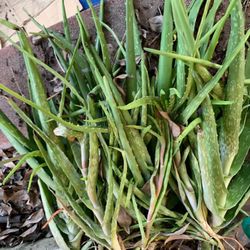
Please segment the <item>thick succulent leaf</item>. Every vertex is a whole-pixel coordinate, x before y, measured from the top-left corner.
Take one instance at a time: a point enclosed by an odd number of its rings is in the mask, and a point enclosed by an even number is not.
[[[3,112],[0,108],[0,129],[7,137],[7,135],[11,135],[13,137],[26,148],[31,150],[34,149],[34,142],[25,137],[20,131],[10,120]]]
[[[50,201],[51,199],[51,195],[46,185],[40,180],[39,179],[38,183],[42,201],[45,213],[47,220],[49,220],[53,214],[54,213],[53,208],[53,206]],[[66,250],[70,250],[70,249],[65,241],[65,240],[62,234],[58,228],[57,225],[54,220],[51,220],[49,224],[49,227],[54,238],[58,246],[62,249]]]
[[[237,56],[244,46],[250,35],[250,30],[245,34],[247,35],[243,36],[241,40],[230,55],[228,57],[221,68],[222,69],[219,69],[215,75],[199,92],[190,102],[181,113],[180,118],[183,123],[186,123],[188,120],[192,115],[198,108],[203,101],[218,83],[221,78],[224,74],[227,69],[231,64],[232,62]]]
[[[197,135],[198,151],[198,157],[201,175],[202,180],[203,194],[204,200],[208,209],[212,212],[213,216],[217,218],[216,224],[220,224],[223,220],[220,214],[219,209],[219,205],[217,201],[222,194],[225,198],[225,191],[224,180],[220,169],[216,165],[212,165],[212,162],[209,160],[211,155],[209,153],[207,146],[206,137],[204,131],[199,131]]]
[[[239,52],[233,61],[229,68],[227,84],[225,86],[225,100],[233,101],[233,105],[227,105],[223,107],[223,112],[222,125],[220,131],[220,149],[223,171],[225,176],[228,176],[230,173],[230,169],[233,161],[238,151],[239,147],[239,140],[241,120],[242,109],[243,103],[244,90],[245,68],[245,48],[243,47]],[[242,6],[239,0],[232,12],[231,17],[231,27],[232,27],[228,44],[226,61],[230,57],[233,52],[235,47],[237,46],[244,36],[245,28],[245,24],[243,15]]]
[[[162,32],[161,37],[161,41],[160,50],[163,51],[168,52],[172,52],[173,48],[173,23],[171,1],[166,1],[164,5],[163,22]],[[158,95],[160,95],[161,90],[165,90],[164,91],[168,96],[169,94],[169,88],[171,87],[172,81],[172,63],[173,59],[168,57],[160,56],[159,60],[158,71],[159,71],[158,75],[158,79],[157,88]],[[168,72],[168,74],[165,73]]]
[[[230,209],[237,205],[246,193],[250,187],[250,183],[249,179],[250,173],[250,165],[249,163],[245,163],[237,174],[231,181],[229,186],[228,187],[228,194],[226,203],[225,207],[226,209]]]
[[[245,204],[246,204],[250,197],[250,189],[248,189],[244,196],[242,198],[236,206],[231,209],[227,211],[225,218],[225,221],[221,227],[222,228],[226,227],[226,226],[230,225],[230,224],[239,213]]]
[[[233,162],[231,167],[230,172],[229,178],[231,179],[232,177],[236,175],[242,166],[249,152],[250,146],[250,116],[248,113],[247,119],[245,123],[243,131],[241,133],[239,140],[239,149],[237,154]]]

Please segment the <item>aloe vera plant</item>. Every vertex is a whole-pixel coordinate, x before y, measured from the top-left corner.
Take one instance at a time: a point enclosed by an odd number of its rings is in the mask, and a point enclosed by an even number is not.
[[[41,29],[39,35],[49,40],[58,61],[64,72],[60,74],[34,56],[25,29],[0,19],[1,24],[17,31],[21,43],[16,44],[8,38],[23,55],[28,75],[29,99],[0,84],[0,89],[29,106],[30,114],[25,113],[11,99],[7,100],[17,114],[23,119],[32,132],[25,138],[4,114],[0,111],[0,128],[23,158],[5,178],[4,184],[26,160],[39,179],[39,185],[45,211],[51,231],[61,249],[88,249],[91,245],[109,249],[155,249],[175,238],[200,240],[206,248],[217,246],[224,250],[223,242],[228,239],[220,232],[230,226],[250,196],[250,185],[248,178],[250,167],[245,159],[249,150],[250,124],[248,94],[250,53],[245,56],[246,43],[250,35],[250,31],[245,31],[243,12],[240,0],[231,0],[224,16],[215,24],[215,15],[222,1],[205,1],[202,18],[198,18],[204,1],[193,1],[187,9],[182,0],[170,0],[165,2],[160,50],[141,47],[139,31],[132,0],[126,0],[126,47],[104,22],[102,12],[99,17],[88,0],[97,32],[96,46],[92,43],[80,12],[76,16],[80,32],[76,45],[72,42],[64,6],[63,11],[65,36],[45,28],[33,20]],[[231,18],[231,29],[226,55],[221,65],[212,60],[224,25]],[[49,99],[38,67],[42,67],[61,81],[63,88],[60,94]],[[117,58],[113,59],[109,54],[103,28],[111,32],[118,44]],[[151,74],[148,62],[153,54],[159,56],[158,75]],[[118,73],[126,75],[123,86],[119,86],[114,82]],[[125,59],[126,67],[119,66],[118,59]],[[140,62],[135,60],[140,54]],[[116,64],[111,67],[111,60]],[[2,31],[0,35],[6,38]]]

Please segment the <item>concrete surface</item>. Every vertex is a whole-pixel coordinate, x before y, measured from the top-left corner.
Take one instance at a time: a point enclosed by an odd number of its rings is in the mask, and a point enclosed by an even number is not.
[[[57,245],[53,239],[54,238],[45,238],[43,239],[33,243],[25,243],[20,245],[13,248],[0,248],[0,250],[60,250]]]
[[[36,20],[46,27],[49,27],[57,23],[62,21],[61,4],[61,0],[35,0],[37,1],[29,0],[22,0],[24,1],[16,0],[0,0],[0,17],[6,19],[19,25],[24,26],[27,32],[31,32],[38,31],[38,29],[35,24],[31,21],[25,10],[32,16],[36,18]],[[76,12],[78,6],[81,10],[81,6],[78,0],[68,0],[64,2],[69,17],[74,15]],[[11,35],[13,40],[17,41],[17,37],[15,32],[3,27],[2,31],[9,35]],[[4,47],[9,43],[5,43],[2,40],[2,46],[0,42],[0,46]],[[53,13],[53,15],[50,14]]]

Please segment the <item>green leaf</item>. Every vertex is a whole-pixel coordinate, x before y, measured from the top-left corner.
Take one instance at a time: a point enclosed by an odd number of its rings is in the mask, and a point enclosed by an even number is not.
[[[136,69],[135,55],[134,38],[134,11],[133,0],[126,0],[126,73],[128,76],[126,83],[126,91],[128,103],[134,100],[134,97],[137,91]]]
[[[20,95],[10,89],[6,87],[2,84],[0,84],[0,89],[4,90],[6,92],[24,103],[25,103],[31,106],[32,107],[37,109],[45,113],[47,116],[68,128],[74,131],[83,132],[95,132],[108,132],[108,129],[103,128],[93,127],[83,125],[79,126],[80,125],[75,125],[72,123],[66,121],[49,112],[49,111],[31,101]],[[9,100],[9,102],[12,106],[16,106],[15,105],[13,101]]]
[[[219,69],[215,76],[202,88],[199,92],[190,102],[181,113],[180,118],[183,123],[186,123],[188,120],[192,115],[198,108],[202,102],[217,84],[227,69],[231,64],[238,54],[242,49],[244,46],[250,35],[250,29],[246,34],[241,40],[236,47],[232,53],[228,56],[221,69]]]
[[[38,183],[42,201],[43,205],[43,206],[47,220],[49,220],[55,211],[54,212],[53,206],[51,200],[52,199],[51,194],[46,185],[40,180],[38,180]],[[57,225],[54,220],[51,220],[49,224],[49,227],[53,236],[53,237],[57,244],[60,248],[66,250],[70,250],[70,249],[65,241],[65,240]]]
[[[240,132],[241,118],[243,102],[243,98],[245,90],[244,84],[245,74],[245,49],[243,46],[242,48],[232,62],[228,70],[228,76],[227,83],[225,86],[225,100],[234,102],[232,105],[228,105],[223,107],[223,111],[222,125],[220,129],[219,139],[221,156],[223,171],[225,176],[229,175],[231,166],[234,159],[238,151],[239,147],[239,136]],[[244,16],[241,3],[239,0],[232,12],[231,17],[231,25],[232,27],[228,44],[226,62],[233,52],[235,47],[241,42],[244,37],[245,27]]]
[[[239,149],[230,169],[230,173],[228,177],[231,178],[236,175],[242,166],[249,152],[250,146],[250,117],[249,113],[248,113],[244,128],[239,138]]]
[[[38,157],[41,156],[40,152],[38,151],[34,151],[29,153],[28,153],[22,157],[16,165],[16,166],[11,169],[11,170],[4,179],[3,181],[3,185],[5,185],[8,180],[15,174],[15,172],[19,170],[19,168],[21,168],[24,163],[30,158]]]
[[[162,29],[161,38],[160,51],[169,52],[173,51],[173,19],[172,14],[171,1],[165,1],[164,5],[163,20],[163,25]],[[171,87],[172,81],[172,63],[173,59],[170,57],[166,57],[162,55],[161,55],[159,59],[158,72],[157,90],[159,96],[160,95],[160,91],[163,90],[169,95],[169,88]],[[165,73],[168,72],[167,74]]]
[[[250,165],[249,163],[245,163],[237,174],[231,181],[228,187],[228,194],[226,203],[225,208],[229,210],[230,209],[237,205],[246,193],[250,187],[249,177],[250,175]]]

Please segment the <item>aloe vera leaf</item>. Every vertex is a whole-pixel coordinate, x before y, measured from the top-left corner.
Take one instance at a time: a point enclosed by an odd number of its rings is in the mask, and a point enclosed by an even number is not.
[[[134,10],[133,1],[131,0],[126,0],[126,73],[128,76],[126,83],[126,87],[127,101],[130,102],[134,100],[134,96],[137,91],[136,68],[135,56],[134,37],[134,13],[133,8]]]
[[[169,180],[170,172],[172,165],[172,161],[171,159],[173,151],[172,148],[172,143],[171,140],[166,151],[166,153],[163,165],[160,166],[160,171],[162,171],[162,184],[163,184],[158,198],[156,204],[152,218],[152,224],[154,223],[156,216],[157,216],[162,204],[163,199],[167,191],[168,184]]]
[[[205,83],[209,82],[213,77],[211,73],[203,66],[199,64],[196,64],[195,67],[196,72],[197,72]],[[216,99],[220,98],[222,99],[224,98],[224,94],[223,87],[222,88],[221,83],[218,82],[218,83],[213,89],[211,93],[212,96],[216,95]]]
[[[10,29],[17,31],[21,30],[19,29],[21,28],[17,25],[8,21],[8,20],[0,18],[0,24],[5,26]]]
[[[248,113],[244,128],[241,134],[240,133],[239,144],[239,149],[237,154],[236,157],[235,157],[231,167],[229,176],[228,176],[230,179],[237,174],[244,162],[244,161],[248,154],[249,153],[250,145],[249,140],[250,142],[250,116]]]
[[[108,187],[107,200],[106,204],[105,209],[102,226],[105,234],[108,235],[110,235],[111,231],[111,223],[113,215],[114,199],[113,193],[114,191],[114,180],[113,171],[111,163],[110,154],[108,157],[108,170],[106,170],[106,179],[108,183]]]
[[[123,170],[120,185],[117,198],[116,199],[116,203],[114,213],[112,220],[111,227],[111,237],[112,245],[114,249],[118,249],[120,248],[115,248],[115,246],[117,247],[120,245],[117,238],[117,221],[120,208],[122,202],[123,190],[124,190],[127,173],[127,168],[128,170],[127,163],[127,157],[125,151],[123,151],[119,149],[116,149],[121,152],[123,160]]]
[[[199,46],[199,42],[201,38],[204,28],[207,17],[207,16],[211,2],[211,0],[207,0],[203,11],[201,20],[199,26],[196,37],[195,42],[195,51],[194,53],[199,55],[200,54],[198,50],[197,50]]]
[[[201,118],[197,117],[199,118],[194,119],[181,133],[177,138],[175,142],[176,144],[180,145],[181,143],[188,134],[198,126],[196,125],[198,125],[202,122]]]
[[[78,221],[82,224],[81,228],[82,228],[84,232],[92,238],[100,237],[100,239],[106,239],[106,238],[98,225],[86,214],[86,209],[84,210],[77,200],[74,198],[69,193],[68,189],[62,181],[62,179],[58,170],[51,161],[50,158],[44,148],[40,141],[36,138],[35,139],[35,140],[40,151],[41,152],[46,163],[50,169],[54,176],[57,184],[57,191],[60,191],[60,197],[58,196],[55,197],[60,200],[60,203],[62,203],[62,199],[66,198],[72,208],[78,216]],[[84,191],[83,191],[79,197],[83,197],[82,200],[85,205],[91,210],[92,208]],[[77,216],[73,214],[75,213],[69,215],[72,217]],[[69,210],[64,207],[64,208],[69,214]],[[80,180],[79,176],[76,180],[76,181]],[[83,187],[83,182],[82,184],[82,189]]]
[[[9,119],[3,112],[4,111],[0,110],[0,128],[5,135],[10,135],[13,137],[25,147],[30,150],[34,149],[34,142],[25,137],[20,131]]]
[[[193,32],[195,29],[195,27],[197,19],[198,16],[202,5],[204,1],[205,0],[195,0],[193,4],[192,4],[190,9],[189,10],[189,22],[192,29]]]
[[[176,60],[176,88],[180,95],[181,100],[179,105],[181,106],[184,102],[186,100],[186,96],[189,95],[190,83],[192,83],[190,76],[190,70],[188,77],[187,77],[186,70],[186,66],[183,60]],[[185,52],[184,47],[183,49],[181,42],[182,44],[181,38],[179,38],[177,45],[177,53],[183,55]],[[187,79],[185,78],[189,78]]]
[[[202,35],[204,35],[213,27],[215,20],[215,16],[217,12],[217,11],[220,6],[222,2],[222,0],[216,0],[218,1],[214,1],[212,7],[210,9],[206,19],[205,22],[203,30]],[[205,51],[207,49],[208,41],[206,41],[202,44],[201,51],[201,57],[204,57]]]
[[[143,183],[144,182],[137,162],[130,146],[129,143],[126,133],[124,129],[124,125],[122,121],[114,99],[110,88],[106,78],[104,76],[103,81],[104,85],[102,90],[106,92],[105,96],[112,110],[113,115],[115,120],[122,146],[128,155],[127,159],[129,164],[130,169],[134,177],[136,182],[138,182],[138,185],[142,185]]]
[[[71,37],[70,32],[69,25],[66,12],[65,6],[65,2],[66,1],[62,0],[62,8],[63,24],[64,32],[65,36],[69,43],[70,42],[71,44],[72,40],[71,42]]]
[[[146,105],[154,105],[158,107],[160,110],[160,98],[158,97],[147,96],[143,97],[132,102],[126,105],[122,106],[118,106],[119,109],[122,110],[129,110],[133,109]]]
[[[247,54],[246,58],[245,73],[245,78],[249,80],[250,80],[250,47],[249,47],[246,54]]]
[[[103,7],[105,7],[104,2],[104,0],[100,0],[99,9],[99,21],[101,24],[104,20],[104,12],[105,8]],[[95,45],[96,50],[99,54],[100,48],[100,41],[98,35],[96,38]]]
[[[218,22],[218,24],[215,31],[213,36],[210,41],[210,43],[205,55],[205,59],[210,60],[212,59],[214,52],[219,40],[220,35],[226,22],[234,7],[238,1],[239,0],[231,0],[226,12],[222,19],[220,21],[222,22]],[[209,36],[208,37],[209,39]]]
[[[81,25],[82,21],[78,16],[78,21],[80,26],[80,30],[85,51],[87,57],[90,63],[93,72],[95,72],[96,81],[99,83],[107,99],[112,110],[113,115],[116,122],[116,126],[120,135],[121,142],[124,148],[126,146],[126,152],[129,152],[130,156],[128,157],[129,161],[129,166],[134,176],[139,182],[142,186],[143,181],[139,167],[134,155],[130,147],[128,139],[123,127],[123,123],[121,115],[117,108],[116,100],[117,96],[116,93],[118,92],[118,96],[120,95],[116,88],[113,83],[111,78],[108,72],[104,68],[105,75],[104,82],[102,78],[98,69],[95,64],[95,61],[90,51],[87,46],[84,42],[84,31]],[[132,130],[133,136],[130,141],[137,140],[137,144],[141,142],[141,150],[145,150],[145,146],[142,139],[139,134]],[[127,119],[131,122],[131,118],[128,113],[123,113],[124,116],[125,114]],[[143,171],[146,175],[147,169],[143,169]],[[124,103],[122,101],[117,103]]]
[[[38,183],[42,201],[46,217],[48,219],[53,215],[53,211],[51,201],[51,196],[47,187],[41,180],[38,180]],[[65,241],[65,240],[57,226],[57,225],[54,220],[51,220],[49,224],[49,227],[54,238],[57,244],[61,249],[66,250],[70,250],[70,249]]]
[[[204,131],[200,130],[197,134],[198,158],[200,168],[202,183],[203,195],[205,203],[207,207],[211,212],[213,216],[213,225],[219,226],[223,221],[222,217],[219,210],[219,203],[217,202],[220,198],[221,193],[225,198],[225,191],[224,180],[222,174],[222,169],[220,169],[216,166],[211,165],[210,156],[207,151],[207,143]],[[222,186],[222,189],[217,188]],[[213,177],[210,176],[213,175]],[[209,162],[210,161],[210,165]]]
[[[248,163],[245,163],[241,168],[237,174],[231,181],[228,187],[228,193],[227,200],[225,206],[226,209],[230,209],[237,205],[243,197],[250,187],[249,177],[250,173],[250,168]]]
[[[250,197],[250,190],[249,188],[242,198],[238,204],[233,208],[229,210],[228,211],[225,217],[225,222],[222,226],[222,227],[226,227],[227,226],[231,224],[229,223],[233,223],[232,222],[242,209],[245,204],[246,206],[246,204]]]
[[[99,152],[99,148],[97,135],[94,133],[90,133],[90,141],[89,139],[90,145],[89,162],[88,171],[88,175],[87,179],[86,188],[88,195],[89,198],[93,206],[93,211],[101,225],[103,221],[103,210],[98,198],[96,190],[97,185],[97,181],[99,169],[99,155],[98,157]]]
[[[201,203],[203,199],[202,194],[202,183],[200,170],[198,161],[194,153],[191,150],[190,155],[190,163],[192,167],[193,179],[195,183],[194,187],[196,195],[197,203],[197,209],[201,209]]]
[[[98,243],[102,246],[107,247],[105,248],[110,249],[110,244],[109,239],[105,238],[104,236],[100,235],[97,234],[99,228],[97,228],[94,230],[90,230],[86,224],[81,218],[85,218],[83,214],[79,214],[78,216],[71,210],[66,206],[67,205],[62,204],[63,207],[73,221],[86,235],[88,237],[97,243]],[[73,208],[76,212],[77,210],[78,209],[73,207]],[[74,204],[78,206],[78,204],[76,203]],[[80,209],[80,207],[77,208]]]
[[[27,148],[32,145],[32,147],[33,151],[36,147],[34,143],[34,141],[30,142],[23,136],[20,132],[11,122],[1,111],[0,113],[1,120],[0,125],[0,127],[2,131],[5,135],[11,144],[16,149],[18,153],[24,155],[28,153],[29,153],[30,148]],[[41,170],[38,174],[39,178],[45,182],[50,188],[54,190],[55,186],[50,176],[43,170]],[[39,165],[39,164],[36,159],[32,158],[31,159],[27,159],[27,161],[29,165],[32,169],[36,169]]]
[[[154,54],[160,55],[168,57],[170,57],[174,58],[178,60],[181,60],[188,63],[195,63],[210,67],[218,69],[220,69],[222,66],[218,64],[211,62],[207,60],[202,59],[193,57],[191,56],[184,55],[171,52],[166,52],[154,49],[146,48],[144,48],[144,50]]]
[[[132,202],[136,215],[136,216],[138,223],[139,227],[142,240],[142,244],[145,245],[146,241],[146,237],[144,229],[143,221],[140,215],[137,203],[135,196],[132,196]]]
[[[194,43],[195,43],[191,26],[190,25],[187,14],[184,4],[182,0],[171,0],[172,6],[174,21],[177,31],[178,36],[182,37],[182,45],[184,48],[187,54],[193,54]]]
[[[205,152],[201,153],[203,157],[207,157],[207,159],[203,158],[203,163],[201,160],[200,164],[203,187],[206,191],[204,191],[204,199],[206,204],[209,209],[214,209],[210,212],[217,214],[217,210],[210,206],[210,199],[215,200],[217,207],[223,207],[226,201],[227,194],[222,168],[222,163],[220,157],[219,143],[218,142],[217,127],[214,113],[211,102],[209,97],[206,97],[201,105],[202,111],[202,121],[201,125],[202,131],[202,144],[202,148]],[[195,78],[197,84],[197,88],[201,89],[202,84],[197,74]],[[212,184],[212,190],[206,190],[205,186],[209,180]],[[209,174],[210,173],[209,177],[205,172],[206,170]],[[202,169],[206,163],[205,170]]]
[[[125,204],[125,208],[128,206],[131,201],[133,193],[133,189],[135,182],[134,184],[133,180],[130,180],[130,182],[127,188],[127,194]],[[126,183],[125,184],[126,186]]]
[[[163,25],[162,29],[161,38],[160,51],[171,52],[173,49],[173,19],[172,14],[171,1],[166,1],[164,4],[163,21]],[[169,57],[166,57],[161,55],[159,59],[158,71],[157,90],[158,95],[160,95],[160,91],[163,90],[168,95],[172,82],[172,65],[173,59]],[[168,72],[167,74],[165,73]]]
[[[36,166],[35,170],[34,168],[31,175],[30,176],[28,185],[27,190],[29,193],[32,186],[32,183],[35,175],[36,175],[38,171],[42,169],[42,168],[47,166],[47,164],[45,163],[40,164],[37,168]]]
[[[141,56],[142,50],[141,32],[141,31],[138,26],[137,18],[136,17],[134,5],[130,6],[132,7],[131,9],[133,16],[133,23],[134,39],[134,44],[135,56],[138,57],[136,56]]]
[[[17,170],[19,170],[20,166],[21,168],[22,166],[28,159],[41,156],[40,152],[38,151],[32,151],[34,152],[30,152],[24,155],[15,166],[15,167],[12,168],[10,172],[6,175],[3,181],[3,185],[5,185],[8,180],[14,175]]]
[[[146,97],[148,93],[148,91],[149,77],[147,69],[145,63],[145,57],[143,53],[141,56],[141,71],[142,89],[142,97]],[[142,126],[146,126],[147,124],[147,114],[148,108],[147,110],[147,105],[143,105],[141,111],[141,124]]]
[[[186,107],[182,112],[180,116],[180,120],[184,123],[186,123],[191,116],[198,108],[202,102],[210,92],[216,85],[227,69],[238,54],[242,49],[243,48],[245,43],[249,37],[250,35],[250,30],[245,34],[247,35],[243,36],[241,40],[235,48],[233,52],[229,55],[227,59],[224,63],[221,69],[219,69],[215,76],[205,85]]]
[[[158,191],[156,185],[157,185],[154,181],[157,175],[158,167],[159,169],[159,164],[158,164],[155,169],[154,173],[151,176],[150,181],[149,179],[150,191],[150,201],[148,210],[147,215],[146,233],[146,244],[149,240],[149,238],[151,233],[152,225],[154,221],[152,219],[158,196],[157,191]],[[166,145],[162,146],[165,147],[165,146]]]
[[[188,174],[187,170],[186,161],[188,156],[190,152],[190,147],[188,147],[184,150],[180,164],[177,167],[178,172],[183,184],[184,190],[189,201],[191,207],[195,212],[197,209],[197,205],[198,207],[197,201],[195,196],[195,192],[191,182],[191,180]]]
[[[184,4],[182,0],[172,0],[171,2],[173,14],[173,18],[174,22],[177,32],[177,52],[183,55],[193,55],[195,42],[194,40],[192,28],[188,18],[187,12],[185,8]],[[177,60],[176,65],[176,87],[182,98],[182,99],[177,107],[183,104],[189,94],[189,90],[191,89],[192,83],[192,79],[189,68],[188,81],[186,85],[186,77],[185,66],[183,62]]]
[[[175,174],[174,174],[178,187],[178,195],[188,213],[191,217],[192,218],[196,220],[194,211],[191,208],[188,200],[186,194],[185,190],[185,186],[182,181],[177,170],[176,165],[175,167]]]
[[[139,200],[143,202],[144,205],[143,205],[147,210],[150,203],[150,198],[145,194],[137,187],[135,186],[133,189],[133,193]],[[167,216],[174,218],[178,218],[178,215],[172,211],[166,208],[165,206],[161,205],[159,211],[161,213]],[[115,169],[116,174],[119,176],[121,176],[121,172],[117,169]],[[128,179],[125,183],[126,187],[129,187],[129,182]]]
[[[144,142],[137,130],[130,129],[132,130],[128,129],[126,130],[127,136],[126,134],[129,143],[130,143],[135,155],[130,159],[136,158],[136,160],[140,165],[141,170],[145,177],[148,178],[148,170],[146,165],[151,162],[150,157]],[[106,82],[109,86],[110,91],[111,92],[107,93],[106,89],[103,85],[103,81],[101,77],[97,67],[95,66],[94,59],[87,47],[86,45],[85,47],[85,51],[89,61],[92,68],[92,71],[95,72],[96,81],[99,82],[100,86],[101,86],[106,97],[108,100],[107,96],[112,95],[114,105],[116,102],[123,105],[123,102],[117,89],[114,85],[110,75],[104,68],[104,74],[107,78],[106,77]],[[132,123],[132,119],[127,111],[123,111],[118,113],[122,116],[118,119],[125,119],[128,124]],[[137,153],[141,151],[141,155]],[[116,111],[113,113],[115,114],[118,112]],[[84,32],[83,30],[82,33]],[[83,40],[83,35],[82,38]],[[100,64],[101,66],[101,61]]]
[[[150,175],[150,173],[148,169],[148,166],[152,166],[151,158],[149,154],[148,150],[142,138],[139,134],[137,130],[133,129],[134,128],[125,127],[125,131],[127,135],[128,139],[129,142],[136,158],[136,160],[139,165],[141,171],[146,180],[149,179]],[[140,140],[136,140],[137,136],[139,139]]]
[[[63,171],[65,175],[70,181],[71,184],[74,188],[79,197],[87,201],[87,199],[84,190],[85,190],[83,184],[80,180],[80,176],[77,172],[75,168],[64,153],[57,144],[53,141],[42,131],[35,125],[33,123],[25,113],[19,109],[17,105],[13,102],[12,101],[11,105],[20,116],[32,129],[36,131],[39,135],[46,143],[50,151],[51,151],[50,156],[53,163],[58,164],[57,167]],[[64,179],[62,175],[61,174],[62,179]]]
[[[244,90],[245,68],[245,48],[243,47],[239,52],[233,61],[229,68],[228,78],[227,83],[225,87],[225,100],[233,101],[233,105],[225,106],[223,109],[223,115],[222,124],[219,137],[220,149],[223,171],[225,176],[229,175],[231,166],[234,159],[238,151],[239,145],[240,126],[243,102]],[[239,0],[232,12],[231,17],[231,25],[232,27],[229,40],[226,60],[227,60],[235,47],[242,39],[244,37],[245,25],[243,14],[242,6]]]
[[[49,111],[50,109],[47,101],[47,97],[45,91],[45,87],[43,82],[38,68],[36,64],[29,58],[24,54],[23,55],[28,75],[29,81],[29,85],[28,83],[31,98],[37,105],[41,106],[45,109]],[[37,114],[39,118],[39,121],[44,131],[46,131],[51,138],[58,141],[58,137],[56,140],[54,133],[53,135],[53,130],[55,127],[55,123],[52,122],[50,123],[47,122],[48,118],[45,114],[40,111],[36,110],[33,110],[34,114],[38,113]],[[21,30],[17,32],[19,39],[22,50],[23,48],[28,53],[33,56],[32,48],[31,47],[29,43],[28,39],[25,34],[24,31]],[[37,118],[36,114],[35,116],[35,120]]]
[[[126,57],[126,52],[121,41],[120,41],[118,37],[115,33],[106,23],[102,22],[101,21],[102,26],[109,31],[115,40],[117,44],[118,45],[121,52],[124,57]]]
[[[101,204],[98,198],[97,191],[97,183],[99,171],[99,160],[100,162],[99,155],[99,143],[98,138],[96,133],[90,133],[89,136],[89,157],[88,174],[86,184],[86,190],[89,198],[93,206],[93,211],[98,220],[101,225],[103,221],[103,209]],[[91,115],[95,118],[96,116],[96,109],[94,101],[89,96],[88,101],[89,111]]]
[[[96,29],[98,38],[100,42],[101,49],[103,58],[103,61],[108,71],[111,72],[111,64],[109,52],[107,44],[100,20],[97,15],[92,3],[90,0],[87,0],[87,2],[90,8],[92,14]]]
[[[51,113],[42,107],[41,107],[37,105],[31,101],[18,94],[10,89],[6,87],[2,84],[0,84],[0,89],[4,90],[4,91],[21,101],[27,104],[32,107],[40,110],[46,114],[47,116],[68,128],[76,131],[83,132],[89,132],[93,131],[98,132],[108,132],[108,130],[103,128],[93,127],[87,126],[81,125],[83,126],[75,125],[62,119]],[[13,101],[9,100],[10,103],[13,103]]]

